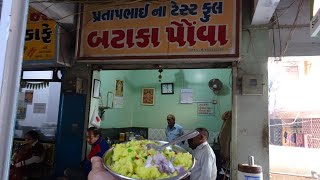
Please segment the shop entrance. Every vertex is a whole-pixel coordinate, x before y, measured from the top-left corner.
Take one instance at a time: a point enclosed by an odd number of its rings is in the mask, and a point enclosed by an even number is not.
[[[140,70],[107,70],[93,71],[89,121],[90,126],[95,125],[94,121],[97,111],[102,120],[100,124],[104,138],[112,143],[118,143],[122,141],[120,133],[132,132],[137,139],[140,138],[166,141],[165,131],[167,124],[166,118],[169,113],[175,115],[176,122],[183,127],[185,133],[199,127],[206,127],[209,131],[209,144],[215,151],[217,158],[217,165],[222,167],[219,157],[220,153],[219,151],[218,138],[221,126],[223,122],[221,118],[223,113],[232,109],[232,68],[213,68],[211,69],[162,69]],[[216,89],[214,87],[216,82],[220,82],[221,86]],[[183,147],[190,150],[186,142]],[[218,167],[218,174],[221,171]]]
[[[59,126],[58,123],[58,119],[60,103],[61,81],[61,72],[57,70],[44,70],[40,71],[22,71],[20,86],[18,97],[16,117],[14,133],[14,139],[12,147],[12,153],[16,153],[15,157],[19,156],[19,153],[27,153],[27,149],[24,149],[25,145],[25,138],[31,131],[35,131],[39,135],[38,140],[43,146],[44,150],[39,157],[43,158],[42,163],[41,170],[28,175],[35,177],[45,177],[50,176],[53,172],[55,159],[56,133]],[[25,160],[22,155],[21,160]],[[14,169],[10,170],[14,172]],[[20,174],[17,171],[16,174]],[[21,175],[25,177],[25,174]],[[28,159],[26,155],[26,159]]]
[[[319,125],[320,121],[320,99],[319,92],[320,88],[318,83],[320,75],[318,70],[320,67],[317,56],[311,57],[301,57],[284,57],[281,62],[276,62],[273,58],[269,58],[269,93],[270,139],[270,170],[272,178],[276,179],[281,177],[298,179],[313,178],[319,178],[320,171],[319,166],[320,158],[320,129]]]

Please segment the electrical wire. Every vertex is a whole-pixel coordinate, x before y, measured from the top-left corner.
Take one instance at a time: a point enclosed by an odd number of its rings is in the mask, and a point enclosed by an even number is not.
[[[277,18],[278,31],[279,45],[279,61],[281,61],[282,55],[282,45],[280,31],[281,31],[279,23],[279,17],[277,16],[277,12],[275,12],[275,14]]]
[[[282,10],[286,10],[290,8],[296,1],[297,3],[297,0],[295,0],[288,6],[283,8],[279,8],[275,9],[281,11]]]
[[[32,1],[29,3],[52,3],[51,5],[47,7],[43,10],[40,12],[42,13],[51,7],[59,3],[69,3],[82,5],[85,4],[97,5],[101,5],[114,4],[111,7],[123,6],[141,2],[149,2],[151,3],[155,1],[137,0],[133,1],[129,1],[127,0],[120,3],[119,2],[120,1]],[[53,19],[51,20],[60,21],[69,17],[79,15],[84,13],[88,11],[80,11],[70,14],[69,14],[63,17],[55,19]],[[105,6],[104,8],[95,9],[93,10],[98,11],[105,10]],[[113,3],[117,2],[119,3],[115,4]],[[92,19],[92,18],[88,21],[90,22]],[[165,2],[164,0],[163,2]],[[77,30],[76,28],[75,30]]]
[[[58,3],[52,3],[52,4],[48,6],[43,10],[39,12],[42,14],[45,12],[43,11],[45,11],[52,7],[53,6],[57,4]]]
[[[295,25],[297,24],[298,17],[302,8],[303,2],[303,0],[300,0],[300,2],[298,6],[298,8],[293,24],[293,28],[290,30],[289,35],[286,41],[285,46],[282,53],[280,54],[285,55],[286,52],[288,47],[289,42],[291,39],[296,29]]]
[[[293,122],[289,123],[285,123],[277,124],[269,125],[269,127],[276,126],[290,125],[297,123],[301,123],[302,122],[297,122],[297,121],[300,116],[300,112],[299,111],[296,115],[296,116]]]
[[[133,1],[130,1],[130,3],[114,4],[113,6],[110,7],[115,7],[120,6],[129,5],[140,2],[144,1],[146,0],[137,0]],[[83,11],[79,12],[67,15],[61,18],[55,20],[58,21],[62,20],[71,16],[79,15],[84,13],[88,11]],[[101,8],[92,10],[90,11],[99,11],[104,10],[107,8],[105,7]],[[115,3],[113,2],[111,3],[99,3],[100,6],[100,4],[107,5],[105,4],[110,4]],[[94,18],[92,18],[88,21],[90,21]]]
[[[279,18],[280,17],[286,13],[292,6],[293,5],[298,1],[296,0],[294,1],[288,6],[284,8],[278,8],[274,11],[276,12],[279,11],[283,11],[284,9],[284,12],[283,12],[279,15],[277,19],[276,19],[272,22],[270,23],[272,24],[276,22]]]
[[[276,57],[276,53],[275,42],[275,37],[273,36],[275,36],[274,31],[275,30],[273,26],[272,30],[272,34],[274,34],[272,35],[273,49],[274,59]]]

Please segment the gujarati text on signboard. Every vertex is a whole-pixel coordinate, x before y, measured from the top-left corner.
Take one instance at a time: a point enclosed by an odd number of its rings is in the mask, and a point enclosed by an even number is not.
[[[78,53],[77,55],[79,60],[102,59],[110,59],[159,58],[163,57],[170,58],[180,58],[184,57],[195,58],[234,57],[238,56],[238,31],[239,16],[236,14],[239,12],[238,5],[239,4],[236,0],[222,1],[216,1],[200,0],[196,1],[186,0],[176,0],[178,1],[152,2],[140,2],[125,5],[109,4],[103,5],[99,4],[88,4],[83,6],[83,14],[81,20],[81,26],[79,36]]]
[[[24,55],[23,60],[26,61],[50,60],[54,60],[55,56],[55,48],[56,40],[55,42],[56,25],[56,21],[48,19],[48,17],[33,9],[30,9],[28,17],[25,40],[24,51]]]

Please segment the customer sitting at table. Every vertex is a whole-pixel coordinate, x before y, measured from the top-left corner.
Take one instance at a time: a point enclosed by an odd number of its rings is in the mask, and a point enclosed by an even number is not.
[[[209,145],[207,141],[209,136],[209,132],[204,128],[198,128],[196,129],[199,133],[200,134],[193,138],[188,140],[188,143],[191,149],[193,149],[193,155],[196,160],[195,166],[191,171],[190,180],[215,180],[217,176],[216,158],[214,153],[212,149]]]
[[[22,179],[26,177],[37,177],[41,176],[41,172],[42,164],[44,158],[45,152],[44,146],[39,142],[39,135],[37,131],[31,130],[25,134],[25,144],[24,144],[18,148],[16,152],[13,154],[11,162],[12,166],[11,166],[9,179],[11,180],[18,179]]]
[[[87,177],[92,168],[91,159],[93,156],[97,156],[102,157],[104,154],[109,148],[109,146],[106,141],[102,138],[101,133],[99,129],[94,127],[90,127],[87,131],[87,135],[86,140],[89,145],[91,145],[91,149],[88,155],[85,160],[81,161],[80,168],[70,168],[66,169],[64,173],[67,179],[72,179],[70,180],[76,179],[78,180],[87,179]]]

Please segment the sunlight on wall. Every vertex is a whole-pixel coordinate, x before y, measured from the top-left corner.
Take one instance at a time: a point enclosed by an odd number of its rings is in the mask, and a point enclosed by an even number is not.
[[[320,8],[320,1],[318,0],[314,0],[313,11],[313,17],[315,15]]]
[[[269,107],[270,113],[276,110],[282,110],[303,111],[307,110],[309,111],[316,110],[320,110],[320,83],[318,83],[320,79],[320,66],[319,57],[286,57],[282,58],[282,62],[274,62],[273,58],[269,58]]]

